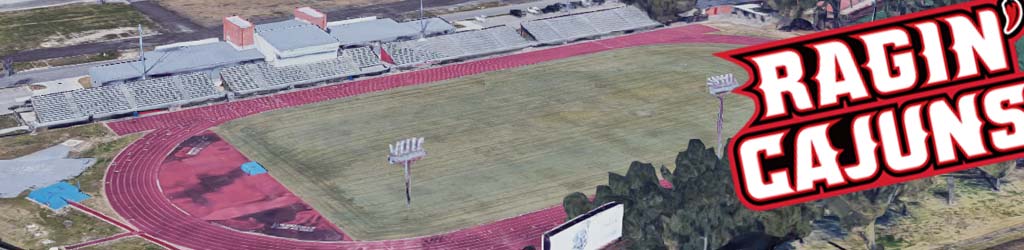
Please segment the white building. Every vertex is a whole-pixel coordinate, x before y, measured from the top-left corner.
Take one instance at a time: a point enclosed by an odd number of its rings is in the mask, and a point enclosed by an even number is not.
[[[340,42],[321,28],[310,23],[292,19],[279,22],[256,25],[254,39],[256,48],[265,56],[265,60],[276,66],[283,66],[308,63],[318,61],[337,58]]]

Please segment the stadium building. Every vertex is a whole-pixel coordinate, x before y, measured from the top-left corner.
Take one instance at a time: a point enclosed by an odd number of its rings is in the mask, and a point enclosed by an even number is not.
[[[391,19],[363,18],[329,22],[325,13],[306,7],[294,9],[294,19],[264,24],[254,24],[238,16],[224,17],[223,41],[216,38],[162,46],[147,52],[140,59],[116,62],[95,67],[89,70],[93,87],[33,96],[29,104],[36,119],[26,120],[33,129],[39,127],[60,127],[106,119],[134,116],[150,111],[171,110],[192,105],[256,94],[265,94],[286,89],[342,82],[365,76],[516,51],[529,47],[565,43],[654,28],[661,26],[636,7],[626,5],[584,8],[561,14],[551,13],[535,18],[524,18],[520,21],[486,28],[457,32],[453,25],[441,18],[397,22]]]

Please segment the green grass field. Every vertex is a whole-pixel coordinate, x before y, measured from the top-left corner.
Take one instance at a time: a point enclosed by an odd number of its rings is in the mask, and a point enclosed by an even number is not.
[[[63,6],[21,11],[0,13],[0,57],[23,50],[27,50],[39,48],[40,44],[48,39],[54,38],[67,39],[76,34],[84,32],[127,27],[131,28],[141,24],[148,28],[153,26],[152,22],[142,14],[126,4],[75,4]]]
[[[607,182],[608,171],[623,173],[634,160],[670,165],[676,152],[683,150],[690,139],[697,138],[715,144],[718,101],[707,93],[704,81],[708,75],[732,72],[742,81],[746,80],[741,68],[710,54],[735,47],[694,44],[643,47],[618,50],[338,100],[260,114],[228,123],[215,129],[249,157],[264,164],[273,176],[356,239],[365,240],[392,239],[435,234],[491,222],[558,205],[566,194],[578,191],[593,193],[594,187]],[[387,145],[395,140],[415,136],[425,137],[427,156],[413,167],[413,208],[406,209],[402,169],[386,163]],[[749,99],[734,95],[727,97],[726,135],[734,134],[753,112]]]

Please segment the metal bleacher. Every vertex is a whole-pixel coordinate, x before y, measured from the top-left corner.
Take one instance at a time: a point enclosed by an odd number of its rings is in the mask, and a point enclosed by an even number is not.
[[[402,66],[408,66],[433,61],[441,61],[463,59],[516,50],[531,46],[532,42],[519,35],[515,29],[507,26],[499,26],[493,28],[462,32],[446,35],[431,37],[424,40],[413,40],[389,43],[384,45],[385,50],[392,56],[395,65]]]
[[[359,47],[355,48],[347,49],[342,50],[341,55],[343,57],[347,57],[355,61],[359,67],[370,67],[383,64],[380,60],[379,55],[373,51],[370,47]]]
[[[211,79],[206,73],[198,72],[131,82],[42,95],[32,97],[33,106],[37,115],[37,126],[49,126],[73,123],[87,120],[91,118],[103,118],[140,111],[204,101],[220,97],[224,94],[215,88]]]
[[[646,13],[634,6],[625,6],[625,7],[558,17],[531,21],[522,23],[522,27],[528,32],[541,44],[555,44],[566,43],[582,39],[594,38],[613,33],[653,28],[661,25],[648,17]]]
[[[61,92],[59,93],[55,93],[32,97],[32,102],[37,115],[37,119],[41,124],[45,124],[59,122],[65,122],[69,123],[87,120],[89,116],[86,116],[77,110],[77,105],[74,105],[69,96],[70,92]]]
[[[341,80],[347,77],[375,73],[386,70],[369,48],[358,48],[354,49],[346,49],[342,56],[312,63],[275,67],[265,62],[232,66],[221,71],[221,75],[229,91],[244,95],[259,92],[277,90],[299,85],[319,82]]]

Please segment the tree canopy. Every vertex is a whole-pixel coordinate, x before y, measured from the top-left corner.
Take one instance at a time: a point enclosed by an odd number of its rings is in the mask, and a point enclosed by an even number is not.
[[[593,202],[587,203],[582,193],[571,194],[564,199],[565,210],[570,218],[583,214],[591,208],[612,201],[623,203],[626,209],[623,221],[623,237],[631,243],[631,249],[716,249],[726,244],[735,237],[750,233],[762,233],[771,236],[773,243],[804,237],[811,232],[811,221],[820,217],[821,209],[814,203],[797,205],[765,212],[759,212],[748,209],[740,203],[733,188],[730,168],[728,161],[717,156],[714,149],[708,149],[700,140],[691,140],[687,149],[677,155],[675,169],[662,166],[660,170],[662,176],[671,187],[662,186],[653,165],[647,163],[633,162],[625,176],[610,172],[608,185],[599,185]]]

